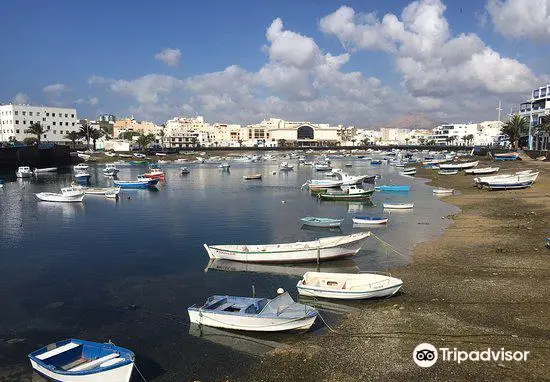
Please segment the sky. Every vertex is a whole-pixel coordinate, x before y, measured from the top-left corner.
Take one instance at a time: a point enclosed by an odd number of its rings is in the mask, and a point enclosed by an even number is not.
[[[362,127],[380,126],[406,115],[422,115],[439,122],[463,122],[496,119],[498,101],[502,101],[503,117],[529,97],[533,88],[550,83],[550,0],[448,0],[388,1],[368,0],[340,2],[327,0],[227,1],[132,0],[83,2],[24,0],[3,3],[0,27],[0,103],[24,103],[76,107],[79,117],[94,119],[97,115],[105,113],[161,123],[172,117],[203,115],[207,121],[247,124],[274,117],[297,121],[340,123]]]

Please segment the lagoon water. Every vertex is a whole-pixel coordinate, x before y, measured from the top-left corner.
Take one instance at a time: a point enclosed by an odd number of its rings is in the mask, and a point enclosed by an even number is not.
[[[118,201],[88,194],[83,204],[58,204],[38,201],[34,193],[43,191],[58,192],[61,186],[69,185],[73,178],[71,173],[45,174],[36,179],[8,181],[0,192],[0,381],[40,380],[32,371],[25,355],[40,346],[64,338],[73,337],[99,341],[111,341],[135,351],[138,366],[148,381],[209,381],[244,372],[259,354],[306,335],[316,335],[324,330],[319,319],[309,334],[247,334],[190,327],[186,309],[193,304],[201,304],[212,294],[251,295],[253,286],[257,296],[272,297],[279,286],[297,297],[295,284],[306,270],[345,271],[381,271],[409,264],[412,246],[441,233],[451,221],[445,217],[458,212],[456,208],[439,200],[421,180],[398,175],[399,169],[385,165],[372,167],[368,161],[345,159],[354,166],[345,170],[352,174],[381,174],[377,184],[412,184],[412,191],[407,193],[375,193],[371,205],[342,202],[321,202],[299,187],[308,179],[325,177],[323,173],[315,173],[311,167],[295,167],[294,171],[279,173],[277,163],[232,163],[230,172],[223,172],[213,164],[189,164],[190,174],[181,176],[177,165],[165,165],[166,179],[156,190],[123,190]],[[302,230],[299,218],[307,215],[347,219],[342,226],[343,235],[363,229],[352,227],[351,216],[389,214],[381,209],[383,200],[399,202],[415,201],[414,211],[391,211],[389,225],[370,230],[399,250],[399,255],[374,238],[369,239],[357,256],[350,260],[292,266],[243,264],[227,262],[209,263],[203,244],[237,244],[303,241],[341,233],[324,230]],[[326,302],[320,306],[322,315],[333,322],[344,312],[360,308],[372,302],[338,304]],[[98,167],[91,166],[92,185],[107,186],[109,182]],[[118,179],[129,179],[144,171],[144,167],[122,167]],[[263,172],[262,181],[243,181],[242,175]],[[343,160],[333,160],[333,167],[343,167]],[[135,372],[133,381],[141,380]]]

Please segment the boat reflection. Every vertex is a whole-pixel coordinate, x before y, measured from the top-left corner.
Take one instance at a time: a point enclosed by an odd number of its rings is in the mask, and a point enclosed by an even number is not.
[[[359,301],[347,300],[330,300],[300,295],[298,299],[299,303],[315,307],[316,308],[327,312],[341,314],[347,314],[357,312],[361,310],[364,304]]]
[[[248,263],[238,262],[227,260],[221,260],[211,259],[205,269],[205,272],[212,270],[235,272],[243,272],[264,273],[284,275],[295,276],[301,277],[305,272],[318,272],[355,273],[359,273],[359,268],[354,259],[346,259],[326,262],[296,265],[292,264],[268,264]]]
[[[43,201],[38,201],[37,205],[39,212],[44,213],[61,213],[65,218],[69,217],[73,217],[77,215],[85,212],[85,207],[83,203],[63,203]]]
[[[353,228],[364,229],[370,230],[373,229],[386,229],[388,226],[388,224],[372,224],[360,223],[362,224],[353,223]]]
[[[286,345],[282,343],[262,338],[260,337],[266,334],[260,334],[237,332],[190,323],[189,334],[192,336],[197,337],[216,344],[231,348],[236,351],[254,356],[260,356],[274,349],[285,347]]]
[[[340,234],[344,233],[343,232],[340,227],[318,227],[306,225],[302,225],[300,230],[304,230],[318,232],[332,232]]]

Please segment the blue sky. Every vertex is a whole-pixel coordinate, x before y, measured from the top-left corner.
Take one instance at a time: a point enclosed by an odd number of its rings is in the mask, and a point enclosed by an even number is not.
[[[0,102],[25,102],[76,107],[80,117],[94,118],[98,113],[111,113],[121,116],[133,114],[138,118],[161,122],[178,115],[204,115],[208,121],[251,123],[269,117],[374,126],[408,114],[422,114],[436,120],[458,121],[494,118],[496,103],[501,99],[506,110],[528,97],[531,88],[548,83],[548,44],[550,40],[550,0],[543,0],[547,8],[535,7],[536,0],[442,1],[438,0],[402,1],[351,1],[340,3],[329,1],[213,1],[209,2],[167,1],[112,1],[76,2],[31,0],[3,4],[0,36],[4,54],[0,62],[1,73]],[[528,8],[533,13],[517,12]],[[265,35],[271,26],[271,37]]]

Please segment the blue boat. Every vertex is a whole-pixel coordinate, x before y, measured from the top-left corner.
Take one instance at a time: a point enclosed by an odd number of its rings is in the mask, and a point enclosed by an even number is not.
[[[502,154],[494,154],[494,160],[497,161],[512,161],[517,160],[520,158],[520,154],[518,153],[504,153]]]
[[[113,180],[113,184],[116,186],[123,188],[147,188],[156,186],[156,185],[159,181],[159,179],[142,178],[138,178],[137,180]]]
[[[75,339],[69,339],[50,344],[33,352],[28,355],[33,369],[43,376],[51,380],[64,382],[75,381],[90,382],[95,381],[116,382],[126,382],[130,380],[134,364],[135,356],[133,352],[129,350],[110,343],[99,343]]]
[[[305,225],[316,227],[321,227],[325,228],[338,227],[341,225],[344,220],[345,219],[337,219],[318,217],[306,216],[308,217],[301,218],[300,221]]]
[[[374,165],[380,165],[382,164],[382,160],[371,160],[371,164]]]
[[[356,216],[352,218],[354,224],[371,224],[373,225],[376,224],[385,224],[389,221],[387,217],[382,217],[362,216]]]
[[[375,189],[379,191],[392,192],[407,192],[410,190],[411,186],[407,185],[382,185],[380,186],[376,186]]]

